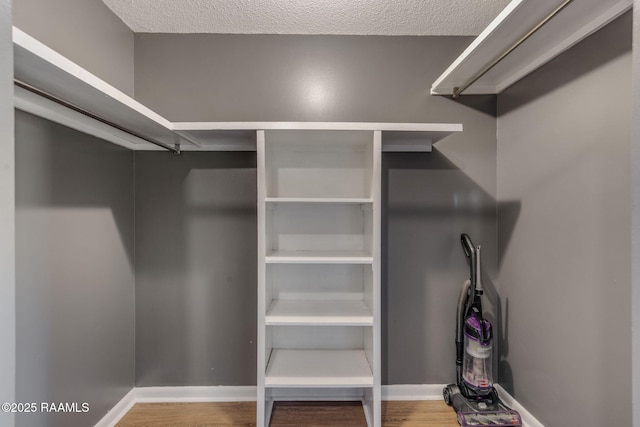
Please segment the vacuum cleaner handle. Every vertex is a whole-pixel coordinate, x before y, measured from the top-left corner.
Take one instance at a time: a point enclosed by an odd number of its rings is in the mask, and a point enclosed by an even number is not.
[[[465,254],[470,270],[471,289],[475,291],[477,284],[477,280],[478,264],[476,248],[470,238],[466,233],[462,233],[460,238],[463,250]]]

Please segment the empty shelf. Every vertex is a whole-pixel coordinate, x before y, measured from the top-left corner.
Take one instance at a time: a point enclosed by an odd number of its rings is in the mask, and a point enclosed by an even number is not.
[[[274,349],[266,372],[265,383],[266,387],[368,387],[373,386],[373,374],[363,350],[296,350]]]
[[[373,258],[371,254],[365,252],[349,251],[270,251],[265,258],[265,263],[272,264],[280,263],[287,264],[299,263],[316,264],[369,264],[373,263]]]
[[[269,197],[265,199],[266,203],[307,203],[348,204],[360,204],[373,203],[373,200],[370,198],[308,198],[286,197]]]
[[[369,308],[365,305],[364,301],[352,300],[274,300],[271,304],[266,317],[266,325],[322,325],[363,326],[369,326],[373,325],[373,317]]]

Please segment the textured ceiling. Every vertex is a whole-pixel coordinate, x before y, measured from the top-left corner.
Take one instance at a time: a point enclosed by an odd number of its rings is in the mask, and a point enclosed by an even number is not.
[[[241,34],[348,34],[371,35],[477,35],[508,4],[509,0],[234,0],[102,0],[133,32],[160,33],[218,33]]]

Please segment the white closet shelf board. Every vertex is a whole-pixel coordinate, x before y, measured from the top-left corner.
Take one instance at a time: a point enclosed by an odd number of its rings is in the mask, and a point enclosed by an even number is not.
[[[266,203],[274,204],[283,203],[281,204],[292,203],[307,203],[330,204],[370,204],[374,201],[370,198],[308,198],[286,197],[268,197],[264,199]]]
[[[620,15],[632,6],[632,0],[574,0],[467,89],[462,94],[497,94]],[[513,0],[489,25],[432,85],[431,95],[452,95],[454,88],[461,87],[474,78],[562,4],[565,0]]]
[[[263,130],[306,130],[357,131],[382,131],[383,137],[383,151],[418,151],[429,152],[433,144],[451,134],[464,131],[462,124],[452,123],[386,123],[364,122],[177,122],[173,124],[173,129],[194,142],[198,142],[204,147],[219,144],[220,131]]]
[[[369,253],[363,252],[341,251],[270,251],[265,258],[266,264],[373,264],[373,256]]]
[[[267,313],[265,321],[268,326],[282,325],[287,326],[305,325],[316,326],[373,326],[373,316],[370,310],[363,301],[347,300],[273,300]]]
[[[16,80],[88,113],[100,119],[91,118],[39,96],[31,97],[25,94],[25,90],[17,91],[15,107],[135,150],[165,150],[148,142],[144,138],[157,141],[172,147],[178,143],[183,151],[256,151],[256,130],[320,130],[383,131],[383,151],[431,151],[431,145],[452,133],[463,131],[462,125],[453,123],[396,123],[338,122],[171,122],[90,72],[17,28],[13,26],[14,60],[14,75]],[[120,130],[108,131],[103,120],[142,137],[133,136]]]
[[[267,387],[373,387],[373,375],[364,351],[360,350],[295,350],[273,349],[264,382]]]
[[[15,108],[37,116],[113,143],[124,147],[131,150],[134,150],[149,143],[130,134],[103,123],[97,120],[90,119],[86,116],[80,113],[67,108],[55,102],[42,97],[28,90],[16,86],[14,89],[14,104]]]
[[[135,100],[17,28],[13,26],[14,60],[14,75],[15,79],[99,117],[140,135],[172,146],[181,142],[181,138],[171,130],[172,123]]]

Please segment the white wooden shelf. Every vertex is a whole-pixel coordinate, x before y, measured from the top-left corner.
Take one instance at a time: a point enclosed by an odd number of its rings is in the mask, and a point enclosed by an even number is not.
[[[373,263],[373,258],[371,254],[365,252],[351,251],[272,251],[267,254],[265,261],[268,264],[369,264]]]
[[[373,199],[369,198],[338,198],[334,197],[320,198],[276,197],[267,197],[265,200],[266,203],[276,204],[281,203],[298,203],[302,204],[306,203],[315,204],[369,204],[373,203]]]
[[[406,131],[443,133],[462,132],[462,125],[453,123],[392,123],[370,122],[173,122],[173,130],[188,132],[206,132],[214,130],[301,130],[356,131]]]
[[[278,131],[283,130],[298,131],[382,131],[382,150],[392,152],[430,152],[433,144],[453,133],[463,132],[463,124],[455,123],[389,123],[367,122],[174,122],[172,128],[182,136],[187,137],[193,142],[198,142],[200,146],[205,147],[219,143],[220,132],[250,130]],[[255,149],[250,143],[243,146],[248,150]]]
[[[172,146],[182,140],[172,130],[172,123],[96,76],[17,28],[13,26],[14,60],[14,78],[37,89],[111,122],[142,135]],[[152,145],[139,138],[120,138],[117,134],[111,142],[133,149],[141,145]],[[17,96],[16,107],[29,112],[30,103]]]
[[[364,351],[360,350],[297,350],[273,349],[265,377],[265,386],[270,387],[373,387],[373,375]]]
[[[462,94],[497,94],[617,17],[632,6],[633,0],[574,0],[466,90]],[[513,0],[448,68],[432,85],[431,91],[432,95],[452,95],[454,88],[463,86],[505,52],[564,2],[564,0]]]
[[[270,306],[265,319],[267,326],[287,325],[289,326],[306,325],[321,326],[325,325],[332,326],[373,326],[373,316],[370,310],[363,301],[341,300],[273,300]]]
[[[179,143],[181,151],[256,151],[256,130],[383,131],[383,151],[430,151],[432,144],[453,133],[462,132],[462,125],[454,123],[390,123],[356,122],[172,122],[168,120],[72,61],[15,27],[13,27],[14,61],[14,76],[17,81],[90,114],[83,114],[25,89],[17,87],[14,97],[16,108],[45,118],[133,150],[165,150],[148,142],[147,138],[172,147]],[[104,123],[113,123],[117,128]]]

